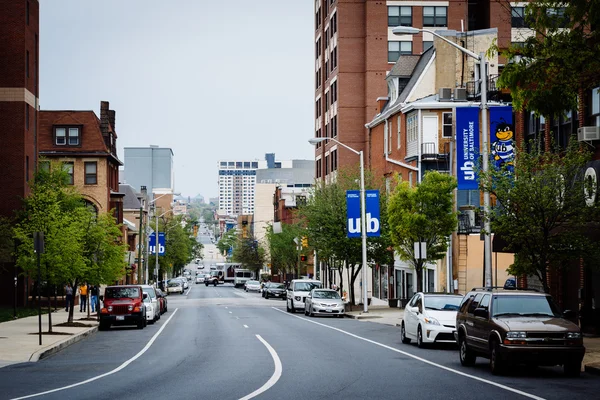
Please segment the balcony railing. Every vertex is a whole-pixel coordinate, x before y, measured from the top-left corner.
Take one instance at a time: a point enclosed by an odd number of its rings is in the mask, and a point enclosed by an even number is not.
[[[449,143],[442,143],[442,149],[437,148],[439,147],[438,143],[430,142],[426,142],[421,144],[421,156],[422,160],[446,160],[449,156],[450,150]]]
[[[471,100],[477,98],[481,97],[481,79],[476,81],[472,81],[466,82],[466,88],[467,98]],[[488,98],[498,93],[500,90],[497,85],[499,75],[490,75],[487,82]]]

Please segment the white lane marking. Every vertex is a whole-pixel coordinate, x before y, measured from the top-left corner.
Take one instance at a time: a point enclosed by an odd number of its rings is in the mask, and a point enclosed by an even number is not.
[[[225,305],[225,309],[228,309],[227,305],[226,307]]]
[[[138,352],[135,356],[126,361],[118,367],[110,371],[100,375],[88,379],[81,382],[76,383],[62,387],[46,391],[24,396],[12,399],[13,400],[18,400],[30,398],[44,395],[60,391],[89,383],[94,381],[116,373],[120,371],[136,360],[144,354],[151,346],[177,312],[178,308],[176,308],[168,319],[161,327],[153,336],[143,349]]]
[[[232,314],[232,311],[229,311],[229,314]]]
[[[444,366],[412,354],[375,341],[371,340],[337,328],[305,318],[295,315],[289,314],[286,312],[275,307],[271,307],[275,310],[284,314],[318,325],[334,330],[347,335],[376,345],[401,354],[419,361],[459,375],[475,380],[521,395],[530,398],[538,400],[545,400],[544,398],[516,389],[498,383],[465,373],[461,371]]]
[[[282,365],[280,360],[276,352],[261,336],[257,334],[256,336],[265,346],[268,350],[272,357],[275,365],[275,370],[273,374],[269,380],[261,387],[255,391],[239,399],[241,400],[248,400],[253,398],[257,396],[266,391],[276,384],[280,378],[282,373]]]
[[[242,325],[246,328],[248,328],[248,325],[244,325],[246,324]]]

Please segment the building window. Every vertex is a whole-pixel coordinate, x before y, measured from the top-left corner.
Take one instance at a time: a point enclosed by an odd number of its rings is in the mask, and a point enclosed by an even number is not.
[[[412,41],[388,41],[388,62],[396,62],[402,54],[412,54]]]
[[[29,156],[26,156],[26,182],[30,181],[29,180],[30,171]]]
[[[322,174],[322,172],[321,159],[317,159],[315,162],[316,172],[316,176],[317,178],[321,178]]]
[[[329,77],[329,66],[330,64],[328,59],[325,63],[324,67],[325,75],[325,79],[326,81]]]
[[[331,154],[331,170],[332,172],[337,170],[337,149],[335,150],[333,150]]]
[[[40,161],[38,165],[39,165],[39,170],[44,172],[49,173],[50,171],[50,161]]]
[[[405,26],[412,26],[412,7],[408,6],[388,6],[388,27]]]
[[[30,23],[30,5],[29,0],[26,4],[26,24],[29,25]]]
[[[25,114],[26,130],[29,130],[30,128],[30,115],[29,104],[26,103],[25,106]]]
[[[401,135],[402,131],[400,128],[402,125],[401,123],[402,119],[399,115],[398,118],[398,122],[396,122],[396,126],[398,133],[398,139],[397,137],[398,143],[398,150],[401,146],[400,145],[401,142],[400,141],[402,137]]]
[[[409,142],[413,142],[417,140],[418,139],[417,132],[417,115],[418,114],[414,113],[407,117],[407,141]]]
[[[525,20],[525,7],[512,7],[511,10],[511,26],[514,28],[524,28],[526,27]]]
[[[331,92],[331,104],[333,105],[337,100],[337,81],[336,81],[331,84],[330,94]]]
[[[331,31],[332,37],[337,31],[337,13],[334,13],[331,18],[331,24],[330,22],[331,27]]]
[[[316,118],[317,118],[321,117],[322,113],[321,108],[321,98],[319,98],[316,102]]]
[[[335,46],[331,52],[331,71],[333,71],[337,66],[337,46]]]
[[[321,46],[322,42],[320,41],[323,39],[319,38],[316,42],[316,59],[318,59],[321,54]]]
[[[336,137],[337,135],[337,115],[332,118],[331,126],[332,125],[331,133],[332,133],[331,137]]]
[[[317,30],[320,26],[321,20],[321,8],[319,7],[316,12],[315,15],[315,22],[316,28]]]
[[[85,174],[85,184],[88,185],[93,185],[97,184],[97,162],[84,162]]]
[[[67,174],[68,176],[66,182],[69,186],[74,184],[74,163],[72,162],[66,162],[64,163],[63,164],[63,169]]]
[[[447,7],[441,6],[431,7],[433,6],[427,6],[423,8],[423,27],[443,27],[447,26]]]
[[[389,120],[388,133],[388,146],[387,153],[390,154],[392,150],[392,140],[393,134],[392,136],[393,128],[393,119],[391,119]]]
[[[452,112],[444,112],[443,115],[443,137],[445,138],[449,138],[453,137],[453,133],[452,124],[453,124],[452,117]]]
[[[62,146],[66,145],[71,146],[79,146],[80,142],[80,127],[55,127],[55,144]]]
[[[329,28],[324,31],[324,48],[327,49],[328,49],[329,43]]]
[[[27,49],[26,54],[26,77],[28,78],[30,77],[29,68],[29,59],[30,59],[29,55],[29,51]]]
[[[423,52],[427,51],[429,48],[433,47],[433,41],[423,41]]]
[[[561,7],[562,8],[548,8],[546,12],[547,16],[551,19],[551,25],[555,28],[566,28],[569,24],[570,20],[568,16],[569,15],[565,15],[565,8]]]

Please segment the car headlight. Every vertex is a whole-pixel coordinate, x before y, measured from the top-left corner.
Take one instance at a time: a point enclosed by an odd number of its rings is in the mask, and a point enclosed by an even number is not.
[[[581,337],[581,333],[579,332],[567,332],[566,338],[569,339],[580,339]]]
[[[328,305],[324,303],[323,303],[318,304],[322,307],[327,307]]]
[[[425,317],[424,319],[425,323],[433,325],[440,325],[439,321],[437,319],[430,317]]]
[[[509,339],[520,339],[525,338],[527,337],[527,333],[522,331],[509,331],[508,333],[507,331],[506,338]]]

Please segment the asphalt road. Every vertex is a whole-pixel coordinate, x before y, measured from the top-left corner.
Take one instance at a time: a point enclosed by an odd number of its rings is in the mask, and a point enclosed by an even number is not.
[[[60,389],[34,398],[53,399],[130,399],[153,398],[198,399],[250,399],[253,393],[260,399],[441,399],[514,399],[518,398],[573,399],[599,398],[600,378],[585,373],[578,379],[563,378],[560,368],[514,369],[507,376],[497,377],[490,374],[486,360],[479,360],[474,368],[461,368],[455,347],[421,349],[400,343],[398,328],[375,323],[348,319],[312,318],[286,312],[284,302],[276,299],[264,300],[256,293],[248,293],[230,286],[209,287],[192,284],[187,295],[169,295],[169,311],[156,323],[144,329],[114,328],[106,332],[99,332],[40,362],[14,365],[0,369],[0,399],[10,399]]]

